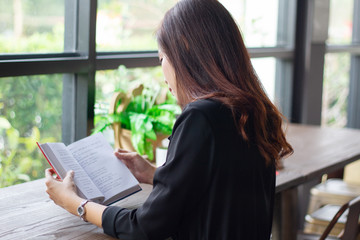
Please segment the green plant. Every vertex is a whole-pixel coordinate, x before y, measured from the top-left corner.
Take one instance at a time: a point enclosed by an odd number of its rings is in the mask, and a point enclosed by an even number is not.
[[[46,142],[55,140],[52,138],[44,139],[40,139],[40,130],[36,127],[33,128],[30,136],[26,137],[20,137],[19,131],[13,127],[7,119],[0,116],[0,187],[4,187],[44,177],[44,169],[47,164],[40,155],[36,145],[36,141],[41,141]]]
[[[151,161],[154,155],[153,150],[153,144],[151,140],[157,140],[157,134],[170,135],[177,115],[182,111],[177,104],[175,98],[158,82],[147,78],[143,79],[133,79],[133,75],[132,70],[128,69],[120,65],[119,70],[122,76],[120,87],[117,91],[124,93],[124,97],[120,98],[115,107],[117,109],[121,106],[123,110],[118,113],[109,114],[107,113],[97,114],[95,117],[95,124],[94,133],[103,131],[109,127],[114,123],[120,123],[123,129],[127,129],[131,131],[131,141],[134,148],[140,155],[147,155]],[[129,94],[130,90],[136,88],[135,86],[144,86],[140,94]]]

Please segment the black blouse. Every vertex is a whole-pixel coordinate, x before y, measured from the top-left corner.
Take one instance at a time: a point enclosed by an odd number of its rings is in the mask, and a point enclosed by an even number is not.
[[[143,206],[137,209],[131,210],[113,206],[106,208],[102,216],[102,225],[105,233],[122,239],[165,239],[171,237],[175,239],[220,239],[269,240],[271,231],[275,186],[275,166],[266,167],[264,160],[256,149],[243,141],[238,133],[230,110],[219,102],[214,100],[199,100],[188,105],[176,121],[170,141],[166,163],[156,170],[153,183],[153,190]]]

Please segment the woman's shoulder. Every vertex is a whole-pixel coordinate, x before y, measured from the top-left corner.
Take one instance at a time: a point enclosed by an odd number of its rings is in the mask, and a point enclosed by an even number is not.
[[[215,126],[219,124],[231,123],[233,121],[230,109],[225,105],[221,102],[217,100],[208,98],[210,99],[200,99],[190,103],[183,109],[183,113],[181,114],[180,118],[189,120],[196,119],[200,118],[209,123]]]
[[[195,111],[199,111],[206,114],[207,115],[211,114],[215,114],[220,111],[224,111],[227,107],[219,101],[214,99],[209,98],[207,99],[200,99],[190,103],[185,107],[183,112]]]

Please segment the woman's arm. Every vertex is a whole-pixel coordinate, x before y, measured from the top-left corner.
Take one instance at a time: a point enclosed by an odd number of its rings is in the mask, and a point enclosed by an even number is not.
[[[80,204],[85,200],[81,198],[77,195],[75,185],[73,181],[74,171],[69,171],[63,181],[57,180],[53,177],[54,171],[51,169],[46,169],[45,173],[46,175],[46,183],[47,189],[46,191],[54,202],[56,204],[63,208],[72,214],[78,216],[77,209]],[[85,212],[84,218],[89,222],[93,223],[99,227],[102,227],[102,215],[104,210],[107,207],[93,202],[89,202],[84,206]]]
[[[54,179],[53,175],[55,172],[51,169],[47,169],[45,173],[46,175],[46,180],[47,192],[49,196],[55,203],[74,215],[78,216],[77,209],[81,203],[85,200],[77,195],[75,185],[73,181],[74,171],[69,171],[63,180]],[[125,164],[138,180],[139,182],[144,183],[152,184],[156,167],[151,164],[146,160],[136,153],[120,149],[118,149],[114,154]],[[102,228],[102,215],[106,207],[106,206],[92,202],[88,202],[84,207],[85,211],[84,219]]]

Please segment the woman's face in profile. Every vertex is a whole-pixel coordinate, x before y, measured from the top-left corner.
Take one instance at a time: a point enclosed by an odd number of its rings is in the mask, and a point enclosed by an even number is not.
[[[176,81],[174,68],[173,68],[166,55],[160,50],[159,51],[159,58],[162,68],[163,73],[165,78],[165,82],[168,86],[170,91],[175,98],[177,98],[176,89]]]

